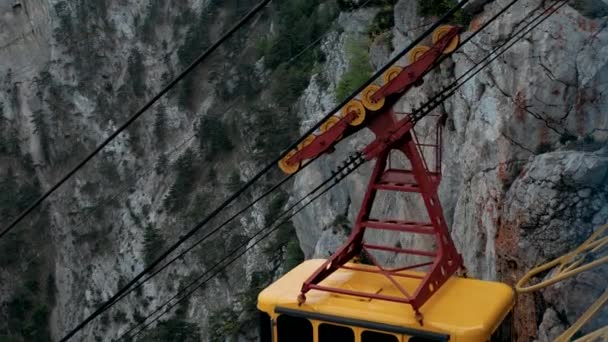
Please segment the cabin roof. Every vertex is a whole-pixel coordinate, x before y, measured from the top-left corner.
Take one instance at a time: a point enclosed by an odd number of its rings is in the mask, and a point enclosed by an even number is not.
[[[409,328],[413,328],[442,333],[447,333],[453,336],[489,336],[497,327],[512,308],[515,296],[513,290],[505,284],[468,278],[452,277],[419,309],[424,317],[424,327],[420,326],[415,318],[415,314],[411,306],[407,304],[349,296],[314,290],[309,291],[306,295],[307,301],[302,305],[298,306],[297,299],[303,283],[325,260],[313,259],[302,263],[262,291],[258,298],[258,308],[274,317],[278,307],[308,312]],[[402,296],[390,281],[381,274],[340,269],[323,281],[321,285],[388,295]],[[420,280],[411,278],[395,277],[398,281],[409,293],[413,293]],[[357,267],[374,267],[358,264]]]

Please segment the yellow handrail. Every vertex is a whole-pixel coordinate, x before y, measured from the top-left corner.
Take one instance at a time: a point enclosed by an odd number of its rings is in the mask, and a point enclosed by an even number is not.
[[[571,337],[599,311],[608,301],[608,290],[606,290],[603,295],[586,310],[583,314],[574,324],[555,340],[555,342],[564,342],[569,341]],[[608,326],[604,327],[576,340],[581,342],[586,341],[595,341],[596,338],[601,337],[608,337]]]
[[[601,235],[608,229],[608,224],[600,228],[595,232],[582,244],[573,251],[543,265],[537,267],[528,272],[516,285],[516,291],[520,293],[524,293],[536,291],[595,267],[608,262],[608,255],[581,266],[580,265],[584,260],[584,256],[588,253],[598,252],[602,248],[608,245],[608,236],[597,238]],[[533,277],[559,265],[558,271],[549,278],[537,284],[525,287],[524,285]]]
[[[518,281],[515,288],[518,293],[526,293],[536,291],[608,262],[608,255],[599,258],[586,264],[581,265],[589,253],[595,253],[608,246],[608,235],[601,237],[608,229],[608,224],[601,227],[596,231],[583,243],[573,251],[547,263],[533,269]],[[598,300],[596,300],[574,324],[555,340],[555,342],[563,342],[567,341],[599,311],[608,301],[608,290],[606,290]],[[598,330],[576,340],[575,342],[591,342],[601,338],[608,340],[608,326],[604,326]],[[534,285],[524,286],[532,278],[552,268],[559,266],[556,272],[547,279]]]
[[[604,327],[597,330],[596,331],[589,334],[574,341],[575,342],[591,342],[598,341],[599,337],[600,338],[604,339],[601,341],[608,341],[608,326],[604,326]]]

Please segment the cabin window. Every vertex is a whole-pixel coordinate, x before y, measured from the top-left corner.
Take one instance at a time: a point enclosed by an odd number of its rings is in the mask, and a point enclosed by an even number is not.
[[[319,325],[318,332],[319,342],[333,342],[337,341],[346,342],[354,342],[355,338],[354,332],[351,328],[324,323]]]
[[[374,331],[364,331],[361,335],[361,342],[398,342],[398,338],[396,336],[388,334],[376,332]]]
[[[272,325],[270,316],[267,313],[259,311],[260,336],[260,341],[263,342],[272,342]]]
[[[308,319],[286,315],[280,315],[277,319],[277,332],[278,342],[313,342],[313,328],[312,324]]]

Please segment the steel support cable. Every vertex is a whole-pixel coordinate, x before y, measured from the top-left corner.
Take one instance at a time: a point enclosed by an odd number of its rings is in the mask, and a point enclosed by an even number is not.
[[[452,8],[417,38],[399,53],[395,56],[374,74],[363,84],[319,121],[307,131],[295,142],[285,149],[285,151],[269,165],[269,168],[275,165],[292,150],[296,148],[303,140],[315,132],[325,121],[338,112],[367,87],[377,79],[383,75],[383,73],[396,63],[412,49],[417,45],[422,42],[425,38],[433,33],[433,31],[444,23],[466,4],[470,0],[461,0]]]
[[[170,90],[200,64],[209,57],[212,53],[250,20],[268,4],[272,0],[263,0],[257,5],[205,51],[183,71],[142,107],[115,131],[100,144],[71,170],[18,216],[5,228],[0,233],[0,239],[9,232],[45,200],[68,180],[119,135]]]
[[[520,0],[513,0],[489,19],[487,21],[468,37],[461,41],[459,45],[457,46],[456,50],[460,49],[461,47],[465,45],[470,41],[478,34],[484,30],[498,18],[508,10],[516,3]],[[441,56],[435,63],[432,69],[430,69],[423,73],[423,77],[427,75],[431,71],[438,65],[440,64],[448,58],[454,53],[452,53]],[[534,11],[542,6],[542,3],[533,10]]]
[[[290,179],[292,177],[289,176],[266,192],[249,205],[230,217],[212,231],[201,238],[179,254],[170,260],[164,265],[150,274],[140,282],[129,289],[112,303],[107,306],[106,311],[115,304],[134,291],[142,286],[148,281],[176,261],[182,258],[193,249],[199,245],[243,213],[252,207],[255,203],[273,192]],[[351,168],[352,165],[358,163],[361,159],[355,157],[359,156],[357,154],[353,156],[346,162],[328,179],[322,183],[298,201],[278,216],[280,217],[320,189],[332,180],[340,176],[340,173],[347,169]],[[306,163],[306,165],[314,161],[314,159]]]
[[[290,65],[319,42],[323,38],[328,34],[326,33],[317,38],[291,58],[283,64]],[[129,184],[121,188],[117,193],[107,200],[96,206],[95,210],[109,203],[110,203],[120,195],[124,193],[133,185]],[[173,155],[180,148],[195,137],[197,133],[192,133],[189,137],[185,139],[171,151],[163,154],[167,156]],[[224,114],[235,106],[238,99],[237,97],[223,112]],[[145,173],[141,176],[139,178],[145,177],[152,173],[155,170],[151,169]],[[94,215],[92,213],[83,218],[81,222],[90,218]],[[208,117],[218,118],[224,115],[205,115]],[[366,0],[368,1],[362,5],[364,6],[372,0]]]
[[[164,257],[157,259],[158,263],[154,263],[139,274],[136,278],[139,278],[132,284],[128,284],[121,288],[117,293],[98,308],[94,316],[93,315],[89,316],[92,320],[108,310],[125,297],[143,285],[152,278],[164,270],[174,262],[178,260],[212,235],[216,233],[235,219],[251,208],[257,203],[275,191],[296,175],[293,174],[286,177],[274,185],[268,190],[244,207],[230,217],[217,227],[206,234],[193,244],[159,268],[155,268],[159,263],[167,257],[169,253]],[[304,166],[305,167],[316,160],[316,158],[307,162]],[[140,281],[139,275],[143,276],[147,274],[149,275]]]
[[[289,59],[287,63],[289,63],[301,56],[307,50],[318,44],[321,40],[327,36],[330,32],[328,31],[309,43],[309,45],[301,51]],[[422,28],[427,27],[434,24],[434,22],[428,22],[423,24],[415,26],[408,27],[404,29],[402,29],[396,26],[395,27],[401,34],[405,36],[407,31],[414,30]],[[367,0],[366,2],[354,9],[366,8],[364,7],[373,0]],[[375,76],[371,78],[376,78]]]
[[[499,46],[499,49],[505,48],[502,51],[490,53],[468,70],[465,75],[474,70],[474,72],[461,82],[454,82],[447,86],[441,91],[419,107],[410,114],[411,119],[414,123],[418,121],[435,109],[442,103],[456,93],[457,90],[474,77],[486,67],[503,54],[526,35],[542,23],[558,10],[567,4],[568,0],[559,0],[562,2],[555,2],[559,6],[549,8],[536,16],[531,23],[533,26],[526,25],[523,29],[527,28],[519,38],[517,38],[521,30],[510,36],[504,43]],[[541,21],[534,22],[539,19]]]
[[[127,284],[117,291],[111,298],[106,301],[94,312],[90,315],[72,331],[71,335],[67,335],[60,341],[66,341],[73,336],[74,333],[83,328],[91,321],[109,309],[122,299],[156,275],[165,269],[171,264],[182,257],[186,253],[193,249],[197,245],[193,245],[158,269],[155,268],[189,238],[193,236],[200,228],[223,210],[228,204],[210,215],[197,225],[196,230],[192,230],[182,237]],[[247,205],[223,223],[197,241],[198,245],[214,234],[230,222],[252,207],[258,202],[273,192],[293,177],[295,173],[286,177]],[[304,164],[306,166],[314,161],[314,159]],[[146,278],[140,281],[146,274],[150,274]],[[245,192],[242,189],[236,193],[240,193]]]
[[[128,184],[115,193],[112,197],[104,201],[93,209],[90,214],[83,218],[81,222],[93,217],[94,211],[115,200],[120,195],[125,193],[132,185]],[[314,46],[323,38],[328,34],[323,34],[283,64],[286,65],[290,65],[308,50]],[[183,146],[195,137],[197,133],[194,133],[185,139],[171,151],[163,154],[167,156],[173,155]],[[148,281],[153,276],[149,276],[140,283],[116,300],[118,301]],[[238,99],[237,97],[223,112],[227,112],[235,106]],[[145,177],[155,171],[151,169],[138,178]],[[253,204],[240,211],[238,215],[242,214],[247,209],[251,208]],[[207,117],[218,117],[221,115],[207,115]],[[279,186],[286,182],[289,179],[284,179]],[[372,0],[367,0],[368,1],[362,5],[364,6]],[[153,273],[153,275],[157,274],[160,271],[158,270]],[[229,221],[231,221],[237,217],[233,216]],[[221,227],[225,226],[229,222],[225,222]],[[164,269],[169,265],[165,265],[160,270]],[[168,264],[176,260],[172,259]],[[306,164],[302,167],[304,168],[309,164]],[[276,185],[273,189],[277,189]],[[266,197],[268,194],[261,197]]]
[[[321,35],[305,47],[283,64],[288,66],[292,64],[307,51],[317,44],[322,39],[328,34],[326,33]],[[124,193],[133,185],[129,184],[121,188],[117,193],[107,200],[96,206],[95,210],[111,202],[120,195]],[[195,137],[197,133],[192,133],[189,137],[185,139],[177,146],[171,151],[167,153],[162,153],[167,156],[171,155],[177,152],[177,150]],[[235,106],[238,99],[238,97],[222,112],[225,113],[231,109]],[[145,173],[141,176],[139,178],[145,177],[152,173],[155,170],[151,169]],[[206,117],[218,118],[224,115],[219,115],[219,114],[217,115],[206,115]],[[92,213],[86,216],[82,221],[86,220],[92,217],[93,215]],[[368,1],[362,5],[364,6],[372,0],[366,0]]]
[[[465,39],[461,41],[454,51],[460,49],[469,42],[476,36],[483,31],[491,24],[520,0],[513,0],[489,19],[481,26],[474,32]],[[443,89],[437,94],[436,94],[424,104],[420,107],[422,108],[433,102],[443,94],[449,91],[451,87],[454,87],[461,78],[473,70],[480,63],[478,63],[468,70],[462,75]],[[433,67],[426,71],[422,74],[422,78],[428,74],[441,64],[441,63],[452,56],[454,52],[441,56],[433,65]],[[496,51],[500,47],[496,47],[489,55],[490,55]],[[541,7],[542,3],[533,10],[534,11]]]
[[[218,232],[224,227],[254,206],[257,203],[275,191],[291,179],[293,175],[289,175],[274,185],[247,205],[234,214],[232,215],[218,226],[203,236],[187,248],[168,261],[161,267],[156,269],[146,277],[129,289],[118,298],[113,303],[109,304],[106,310],[112,307],[116,303],[128,295],[142,286],[152,278],[164,270],[173,263],[182,258],[193,249],[208,239],[213,235]],[[314,161],[314,159],[307,162],[306,166]]]
[[[95,207],[87,208],[88,214],[83,217],[78,224],[82,224],[92,218],[97,210],[114,201],[120,196],[127,192],[134,184],[126,184],[122,187],[109,198],[104,200],[96,205]],[[175,145],[170,151],[162,152],[161,155],[169,157],[181,151],[183,147],[191,141],[196,136],[196,132],[195,132],[182,140],[179,144]],[[137,177],[140,179],[149,176],[153,172],[155,172],[155,169],[149,167],[148,171]],[[233,108],[237,100],[234,100],[224,111],[224,113],[228,111]],[[79,254],[82,256],[82,253]]]
[[[292,64],[300,57],[306,52],[319,43],[329,33],[326,33],[321,35],[301,50],[287,61],[281,64],[288,66]],[[115,195],[110,198],[99,205],[97,205],[95,209],[103,206],[106,204],[110,203],[117,197],[121,194],[125,193],[132,185],[130,184],[120,189]],[[171,151],[163,154],[165,154],[168,156],[174,154],[177,150],[195,137],[197,133],[194,133],[185,139]],[[239,97],[236,98],[227,108],[222,111],[225,113],[234,107]],[[219,114],[213,115],[213,114],[209,114],[204,117],[220,118],[219,117],[224,116]],[[139,178],[145,177],[153,172],[151,168],[149,171],[145,173],[141,176]],[[82,221],[86,220],[93,216],[90,213],[87,217],[83,218]],[[360,7],[363,7],[372,0],[368,0]]]
[[[52,193],[64,183],[117,136],[123,131],[156,102],[193,70],[230,37],[250,20],[258,14],[271,0],[262,0],[227,32],[210,47],[200,55],[197,59],[147,103],[125,123],[101,144],[90,154],[33,204],[21,214],[0,234],[0,238],[7,233],[26,216]],[[68,341],[76,332],[80,330],[94,318],[103,307],[97,310],[93,313],[61,339],[60,341]],[[230,199],[235,200],[245,190],[236,192]],[[155,261],[152,266],[156,266],[162,259]],[[215,210],[217,212],[221,211],[221,207]],[[143,272],[138,277],[143,277]],[[195,232],[191,232],[192,234],[186,234],[191,236]],[[174,250],[180,244],[176,244]],[[165,257],[170,253],[164,253]],[[250,181],[249,184],[254,183]],[[188,237],[184,237],[184,240]]]
[[[160,311],[183,293],[188,292],[168,307],[155,318],[144,326],[136,333],[129,338],[133,338],[139,334],[182,301],[188,297],[239,258],[269,236],[280,228],[284,224],[288,222],[296,215],[303,210],[338,184],[365,162],[360,153],[348,159],[340,169],[310,192],[279,214],[272,223],[268,224],[238,246],[228,253],[219,261],[162,304],[158,306],[155,310],[146,316],[142,321],[137,323],[116,339],[119,340],[130,337],[126,336],[142,325],[149,319]],[[220,269],[197,285],[199,281],[204,278],[215,269],[221,266],[231,256],[235,254],[243,247],[247,247],[244,251],[234,257]],[[278,223],[279,219],[293,210],[305,200],[323,188],[325,188],[302,206]],[[266,230],[270,230],[265,234],[250,246],[249,243]],[[326,187],[332,180],[334,183]]]
[[[562,8],[570,0],[561,0],[552,5],[559,4],[555,7],[551,7],[541,13],[531,22],[532,26],[526,25],[527,29],[518,37],[517,37],[521,32],[520,30],[514,34],[502,44],[498,48],[503,50],[497,53],[497,49],[489,54],[471,68],[465,74],[481,65],[475,72],[467,77],[460,83],[455,85],[451,88],[444,89],[442,92],[450,91],[440,99],[439,104],[453,95],[457,90],[483,70],[490,64],[502,55],[529,33],[545,21],[558,10]],[[533,22],[539,19],[541,20],[535,23]]]
[[[251,203],[227,219],[217,227],[205,235],[179,254],[170,260],[164,265],[153,272],[118,298],[115,302],[119,301],[138,288],[144,285],[145,283],[168,267],[172,263],[182,258],[193,249],[205,241],[211,236],[216,233],[235,219],[251,208],[256,203],[276,190],[290,179],[292,176],[288,176],[268,190],[263,194],[257,198]],[[342,171],[349,168],[354,164],[358,163],[359,159],[351,157],[348,161],[344,163],[338,171],[334,172],[332,176],[323,182],[305,196],[292,205],[277,217],[280,217],[297,205],[316,192],[328,183],[340,175]],[[306,165],[312,163],[315,159],[308,161]],[[114,305],[112,304],[107,309]]]
[[[495,54],[513,39],[518,38],[504,50],[507,50],[511,47],[545,20],[535,23],[535,22],[547,14],[546,18],[565,5],[569,0],[559,0],[540,13],[530,21],[521,27],[504,42],[500,45],[494,48],[481,60],[451,83],[451,86],[456,87],[459,81],[463,79],[477,67],[490,58],[494,57],[490,62],[485,64],[482,69],[498,57],[493,55]],[[461,46],[465,44],[473,38],[476,34],[482,30],[482,28],[473,35],[464,40]],[[503,14],[506,9],[519,0],[515,0],[501,11]],[[440,94],[447,93],[450,89],[448,85]],[[542,3],[532,11],[533,13],[542,7]],[[487,27],[490,22],[486,22],[483,27]],[[463,83],[470,79],[469,76]],[[516,37],[521,34],[521,37]]]
[[[274,167],[283,158],[293,149],[297,147],[303,140],[321,126],[323,122],[337,112],[364,89],[378,78],[396,62],[443,23],[448,20],[451,16],[465,5],[470,0],[462,0],[456,5],[447,12],[447,13],[415,40],[406,48],[372,76],[372,77],[327,115],[298,139],[274,160],[261,170],[248,181],[237,191],[225,200],[206,217],[173,244],[145,269],[136,276],[127,284],[109,299],[105,303],[86,318],[59,341],[68,341],[71,337],[104,311],[106,307],[112,303],[131,287],[137,283],[145,274],[150,272],[163,260],[197,232],[213,218],[218,214]],[[261,10],[269,0],[265,0],[255,7],[245,18],[252,16],[252,12]],[[304,168],[300,168],[293,176],[300,172]]]

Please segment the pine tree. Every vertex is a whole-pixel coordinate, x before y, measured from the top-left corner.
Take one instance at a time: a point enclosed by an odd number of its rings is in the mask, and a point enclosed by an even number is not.
[[[162,147],[165,141],[166,116],[165,109],[164,107],[160,106],[157,111],[155,116],[154,129],[154,134],[157,140],[157,146]]]
[[[144,258],[146,265],[150,265],[151,263],[155,261],[159,254],[163,249],[163,241],[161,235],[151,225],[147,225],[144,232]]]

